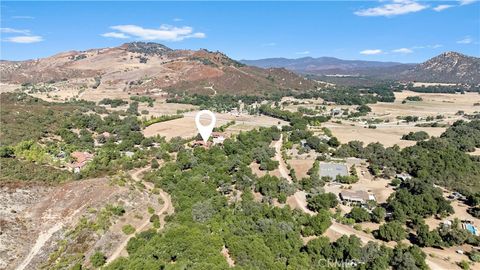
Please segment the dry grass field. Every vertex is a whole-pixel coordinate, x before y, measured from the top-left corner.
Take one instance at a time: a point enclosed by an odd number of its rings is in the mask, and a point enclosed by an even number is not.
[[[408,91],[395,93],[396,99],[395,103],[380,103],[369,105],[373,110],[367,117],[389,120],[389,123],[376,124],[376,129],[365,128],[363,124],[355,122],[344,121],[340,124],[331,122],[324,124],[324,126],[330,128],[335,136],[343,143],[354,140],[358,140],[362,141],[366,144],[374,142],[379,142],[387,146],[392,146],[396,144],[402,147],[414,145],[415,141],[409,141],[401,140],[401,136],[410,132],[423,131],[427,132],[431,136],[439,136],[444,132],[445,128],[435,128],[415,127],[413,122],[409,124],[403,123],[398,123],[397,117],[412,116],[424,117],[442,115],[446,118],[442,122],[450,124],[462,117],[455,114],[460,111],[467,113],[473,113],[480,110],[480,106],[474,106],[474,103],[480,102],[480,95],[476,93],[456,94],[418,93]],[[402,101],[409,96],[419,96],[424,100],[419,102],[408,102],[402,105]]]
[[[193,111],[184,114],[184,118],[154,124],[148,127],[143,131],[145,136],[149,137],[159,135],[164,136],[168,139],[178,136],[185,138],[196,136],[198,132],[195,125],[195,114],[199,111]],[[226,131],[227,135],[260,127],[268,127],[276,125],[280,122],[280,125],[287,125],[288,123],[271,117],[265,116],[242,115],[238,116],[227,113],[216,113],[216,127],[219,127],[233,120],[237,123],[229,127]],[[209,121],[205,118],[205,125]],[[173,104],[176,105],[183,105],[181,104]],[[203,117],[201,121],[203,124]],[[170,103],[165,105],[171,105]]]
[[[396,144],[403,148],[404,147],[415,145],[416,141],[401,140],[402,136],[410,132],[423,131],[427,132],[431,136],[440,136],[445,130],[445,128],[431,128],[415,127],[412,125],[396,125],[392,124],[388,125],[377,125],[376,129],[365,128],[365,127],[351,124],[343,121],[342,124],[328,122],[322,126],[324,126],[329,128],[332,132],[342,143],[346,143],[350,141],[357,140],[364,142],[365,145],[371,143],[379,142],[388,147],[392,146]]]
[[[480,102],[480,94],[471,92],[463,94],[424,93],[418,93],[409,91],[395,92],[396,101],[392,103],[380,103],[369,105],[372,109],[373,115],[382,116],[381,118],[394,120],[398,116],[403,116],[414,115],[422,117],[441,115],[447,116],[447,121],[449,117],[456,118],[455,115],[458,111],[462,110],[466,113],[472,113],[480,110],[480,106],[474,106],[474,103]],[[409,96],[419,96],[424,100],[417,102],[408,102],[402,105],[402,101]]]

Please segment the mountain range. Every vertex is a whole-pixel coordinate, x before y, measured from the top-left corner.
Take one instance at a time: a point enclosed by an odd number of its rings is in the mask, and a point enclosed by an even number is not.
[[[215,93],[268,95],[279,91],[315,89],[317,83],[284,68],[262,68],[246,65],[232,59],[220,52],[213,52],[205,49],[195,50],[173,50],[161,44],[149,42],[132,42],[117,47],[65,52],[49,57],[35,60],[21,61],[0,61],[0,81],[6,83],[29,84],[51,82],[66,88],[82,89],[93,91],[126,91],[133,93],[155,92],[217,94]]]
[[[265,68],[282,67],[300,74],[319,75],[334,75],[363,76],[381,79],[388,79],[414,81],[446,83],[461,83],[480,84],[480,58],[465,55],[455,52],[445,52],[422,63],[418,64],[407,64],[395,62],[366,61],[358,60],[346,60],[330,57],[320,57],[318,58],[306,57],[296,59],[278,58],[271,58],[255,60],[241,60],[242,63]]]
[[[41,59],[22,61],[0,61],[0,79],[1,83],[28,84],[47,83],[53,85],[58,89],[74,90],[79,92],[115,94],[119,92],[136,93],[156,93],[160,92],[173,94],[196,93],[209,95],[220,94],[269,95],[286,91],[302,91],[319,88],[319,82],[305,74],[324,75],[339,74],[366,78],[429,82],[480,84],[480,58],[472,57],[454,52],[446,52],[420,64],[406,64],[391,62],[344,60],[330,57],[289,59],[279,58],[237,61],[218,51],[214,52],[205,49],[195,50],[174,50],[158,43],[132,42],[117,47],[65,52]]]

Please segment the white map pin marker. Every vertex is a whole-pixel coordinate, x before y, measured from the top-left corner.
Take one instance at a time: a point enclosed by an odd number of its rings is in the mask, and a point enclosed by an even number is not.
[[[216,122],[216,119],[215,114],[208,110],[202,110],[196,114],[195,119],[196,126],[202,138],[205,143],[207,142],[212,132]],[[200,119],[200,118],[202,114],[206,114],[210,116],[211,120],[210,124],[205,126],[201,124]]]

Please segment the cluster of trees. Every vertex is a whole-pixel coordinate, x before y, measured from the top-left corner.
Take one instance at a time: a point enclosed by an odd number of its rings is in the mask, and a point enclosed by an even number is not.
[[[351,218],[352,219],[356,222],[363,222],[370,221],[378,223],[382,222],[385,219],[386,215],[386,210],[382,207],[376,207],[370,212],[366,209],[362,207],[358,207],[356,206],[351,209],[351,211],[347,214],[347,218]]]
[[[185,117],[181,114],[177,114],[175,115],[164,115],[157,117],[153,117],[153,116],[149,119],[143,119],[142,122],[142,126],[147,127],[153,124],[163,122],[181,118]]]
[[[333,102],[337,104],[344,105],[355,105],[370,104],[378,102],[393,102],[395,98],[393,91],[389,85],[382,85],[377,85],[365,87],[339,87],[326,89],[319,91],[318,90],[312,91],[308,91],[300,93],[295,93],[293,96],[296,98],[302,99],[321,98],[328,102]]]
[[[349,114],[349,117],[353,117],[351,118],[365,116],[370,112],[372,111],[370,107],[364,104],[361,105],[357,107],[355,112]]]
[[[135,101],[142,103],[147,103],[149,107],[153,107],[155,100],[154,98],[147,96],[130,96],[130,100]]]
[[[109,105],[113,108],[114,108],[128,104],[128,102],[122,99],[117,98],[113,99],[107,98],[105,98],[101,100],[100,99],[99,104],[104,105]]]
[[[212,96],[195,94],[193,95],[187,95],[180,97],[170,98],[165,101],[168,103],[173,103],[190,104],[200,106],[201,109],[207,109],[219,112],[224,112],[229,111],[239,106],[239,101],[242,101],[243,103],[248,105],[265,100],[265,97],[258,96],[234,95],[218,95]]]
[[[480,90],[480,89],[473,87],[465,87],[456,85],[452,86],[444,85],[434,85],[424,86],[414,87],[412,83],[407,86],[407,89],[414,92],[425,93],[452,93],[450,94],[461,93],[463,94],[467,91],[475,92],[479,92]]]
[[[480,148],[480,120],[473,120],[468,122],[461,120],[457,121],[442,134],[441,137],[446,139],[457,147],[459,150],[467,152],[473,152],[476,148]]]
[[[265,115],[284,120],[290,122],[291,126],[295,129],[300,129],[304,130],[307,125],[317,126],[324,122],[328,121],[331,118],[328,116],[309,116],[299,112],[294,112],[283,110],[276,108],[272,107],[269,105],[263,105],[259,107],[259,112]]]
[[[277,198],[280,203],[286,203],[286,198],[294,193],[295,189],[294,185],[289,184],[287,180],[283,178],[277,178],[276,176],[272,176],[267,174],[262,177],[258,178],[255,185],[255,191],[260,192],[263,196],[267,196],[267,198]]]
[[[372,143],[364,146],[362,142],[356,141],[352,141],[339,147],[335,154],[337,157],[355,157],[364,158],[368,160],[370,164],[369,168],[374,175],[384,175],[390,177],[394,176],[395,173],[406,172],[415,177],[427,182],[434,183],[459,191],[465,194],[475,193],[480,190],[480,167],[477,160],[463,151],[470,149],[471,145],[477,145],[479,136],[480,126],[480,120],[473,120],[468,123],[460,121],[456,123],[442,134],[441,138],[432,138],[428,140],[417,142],[416,145],[402,149],[396,146],[386,148],[382,145],[378,143]]]
[[[434,187],[431,183],[416,179],[414,179],[403,182],[398,189],[388,198],[386,208],[392,215],[391,219],[402,222],[420,217],[426,218],[433,215],[446,216],[454,212],[449,202],[443,196],[442,190]]]
[[[318,193],[320,194],[312,195],[307,195],[307,208],[311,210],[316,212],[323,209],[324,210],[328,210],[328,209],[336,207],[338,205],[338,201],[336,195],[332,193]]]
[[[305,248],[311,262],[311,269],[322,269],[325,267],[335,269],[357,269],[361,270],[372,269],[400,269],[404,270],[409,269],[429,269],[425,262],[426,255],[417,245],[409,246],[398,244],[393,250],[387,247],[374,242],[369,242],[363,247],[359,238],[353,235],[348,237],[344,235],[334,242],[330,243],[328,238],[322,237],[309,241]]]
[[[404,104],[407,101],[415,101],[413,102],[419,101],[423,101],[423,99],[419,96],[408,96],[408,98],[407,96],[403,102]]]
[[[402,140],[423,141],[429,138],[428,132],[427,134],[425,131],[418,131],[416,132],[409,132],[409,133],[402,136]]]
[[[378,230],[374,231],[374,236],[384,241],[398,241],[396,242],[403,240],[406,236],[406,232],[404,228],[402,227],[402,223],[398,221],[390,221],[392,222],[388,222],[381,225]]]

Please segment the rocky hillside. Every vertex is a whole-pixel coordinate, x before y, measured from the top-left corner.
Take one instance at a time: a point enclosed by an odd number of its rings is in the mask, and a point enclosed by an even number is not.
[[[473,83],[477,84],[480,83],[480,58],[467,56],[456,52],[445,52],[421,64],[417,65],[413,68],[401,74],[401,79],[406,79],[425,82],[461,83]]]
[[[118,47],[66,52],[42,59],[16,62],[8,61],[0,61],[0,78],[3,83],[33,84],[40,83],[62,84],[62,87],[80,89],[87,91],[122,91],[135,93],[150,92],[190,93],[219,94],[225,93],[234,94],[262,94],[288,90],[300,91],[316,88],[316,83],[283,68],[274,68],[264,69],[256,67],[247,66],[230,58],[221,52],[212,52],[204,49],[196,51],[188,50],[173,50],[163,45],[155,43],[135,42],[124,44]]]

